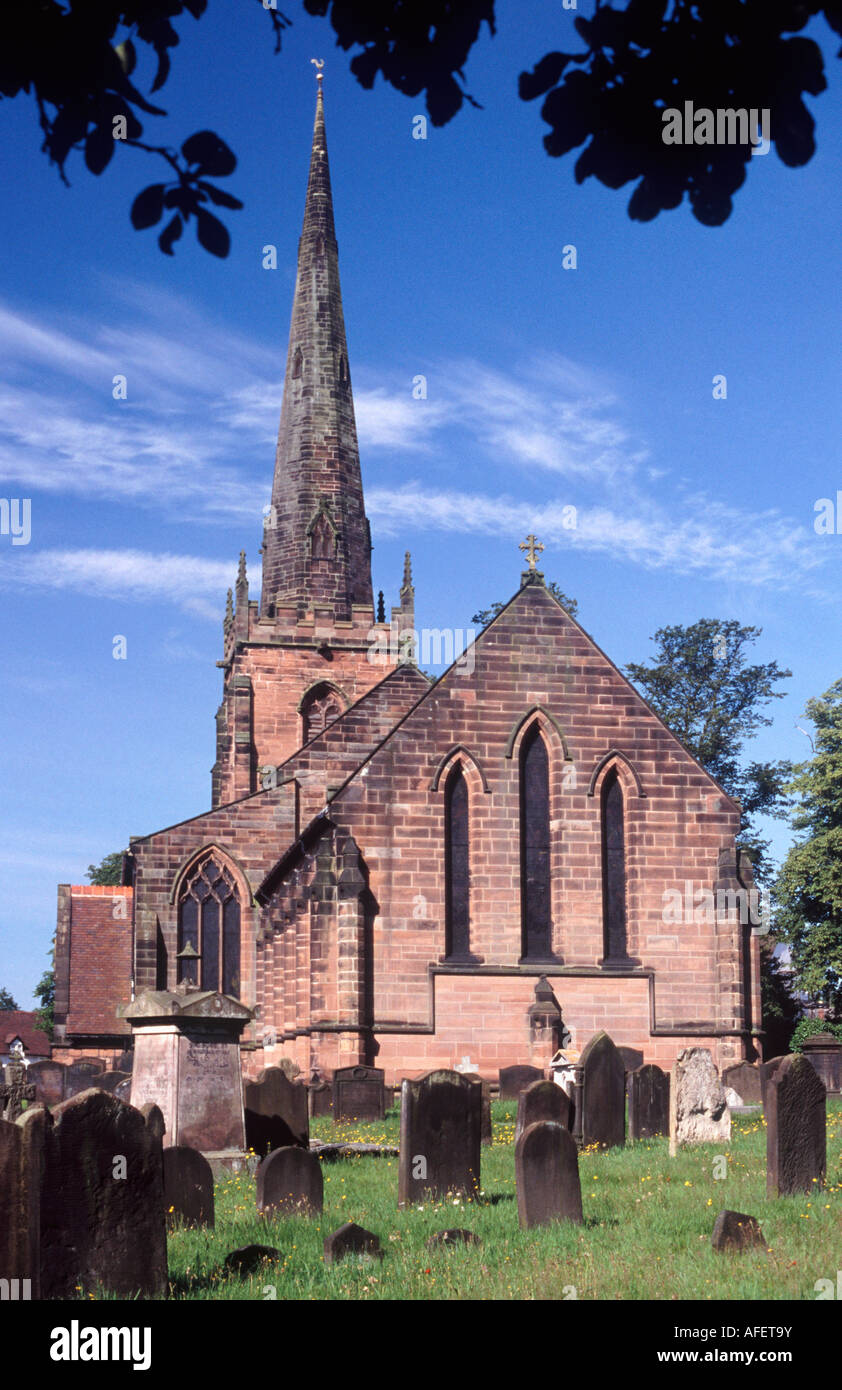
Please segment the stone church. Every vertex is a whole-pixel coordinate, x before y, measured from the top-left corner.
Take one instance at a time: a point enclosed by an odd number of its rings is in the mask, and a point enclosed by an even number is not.
[[[247,1074],[290,1055],[307,1075],[361,1062],[385,1067],[387,1081],[468,1060],[491,1078],[501,1066],[529,1062],[544,1066],[563,1038],[575,1053],[599,1029],[664,1066],[685,1046],[708,1046],[720,1065],[760,1055],[759,947],[738,903],[751,886],[750,866],[734,847],[740,808],[695,761],[590,637],[547,591],[532,548],[517,591],[461,659],[432,684],[413,662],[414,597],[408,558],[391,621],[373,607],[370,530],[365,512],[339,276],[322,98],[319,88],[270,509],[263,522],[261,598],[251,598],[244,554],[226,607],[210,811],[130,842],[121,888],[60,885],[56,947],[56,1057],[114,1056],[128,1041],[121,1008],[146,989],[173,988],[181,979],[235,996],[257,1012],[241,1044]],[[698,896],[718,892],[727,905],[715,913],[693,909]],[[680,899],[687,912],[664,910]]]

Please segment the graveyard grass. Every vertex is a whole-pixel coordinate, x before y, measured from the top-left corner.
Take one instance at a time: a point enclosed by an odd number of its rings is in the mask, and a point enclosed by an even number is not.
[[[626,1299],[815,1300],[817,1279],[836,1280],[842,1229],[842,1106],[835,1096],[828,1104],[827,1182],[808,1195],[771,1200],[766,1198],[765,1129],[762,1117],[734,1120],[730,1146],[702,1145],[668,1158],[668,1140],[659,1138],[605,1153],[584,1152],[580,1157],[584,1226],[559,1223],[523,1232],[519,1229],[514,1176],[515,1102],[494,1102],[494,1144],[482,1152],[482,1194],[476,1203],[453,1198],[397,1211],[398,1158],[360,1157],[323,1162],[325,1207],[322,1217],[267,1220],[256,1216],[254,1177],[234,1175],[216,1185],[216,1230],[177,1229],[169,1237],[170,1297],[177,1299],[305,1300]],[[723,1207],[755,1215],[761,1224],[767,1248],[737,1255],[714,1253],[709,1242],[715,1218]],[[385,1255],[381,1262],[358,1263],[351,1257],[334,1266],[323,1265],[323,1239],[348,1220],[378,1234]],[[310,1122],[316,1139],[398,1143],[398,1115],[392,1111],[382,1123],[334,1125],[329,1118]],[[277,1247],[282,1257],[249,1276],[230,1273],[222,1266],[226,1252],[251,1242]],[[483,1245],[428,1251],[425,1243],[433,1232],[448,1227],[467,1227],[481,1237]],[[727,1177],[714,1179],[713,1160],[720,1153],[727,1159]],[[79,1297],[107,1297],[100,1290],[80,1291]]]

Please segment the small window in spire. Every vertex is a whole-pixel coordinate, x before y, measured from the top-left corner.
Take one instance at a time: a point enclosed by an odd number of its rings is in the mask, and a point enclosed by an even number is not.
[[[292,367],[292,379],[300,379],[302,375],[303,360],[303,356],[301,348],[297,347],[294,355]]]

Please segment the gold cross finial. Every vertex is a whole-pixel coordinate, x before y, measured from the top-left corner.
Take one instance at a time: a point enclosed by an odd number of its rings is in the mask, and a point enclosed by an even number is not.
[[[321,83],[323,80],[323,75],[321,70],[324,66],[324,60],[313,58],[311,58],[311,62],[317,69],[316,78],[317,76],[317,82]]]
[[[535,571],[537,560],[536,552],[543,552],[544,547],[533,534],[527,535],[526,542],[521,542],[518,548],[527,553],[526,557],[529,563],[530,571]]]

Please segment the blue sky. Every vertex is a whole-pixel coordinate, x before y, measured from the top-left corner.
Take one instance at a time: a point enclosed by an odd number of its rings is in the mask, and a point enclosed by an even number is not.
[[[643,226],[626,217],[629,192],[573,180],[574,156],[553,161],[543,152],[540,104],[519,101],[516,76],[551,49],[570,47],[573,13],[541,2],[500,0],[498,36],[483,35],[466,68],[466,87],[480,103],[422,141],[411,138],[422,100],[358,87],[326,24],[287,8],[294,20],[277,57],[265,15],[213,0],[203,21],[183,20],[171,78],[160,95],[168,118],[145,120],[146,139],[176,144],[196,129],[215,128],[240,157],[235,175],[219,182],[247,204],[226,216],[234,246],[224,262],[200,250],[189,228],[171,260],[158,251],[154,231],[133,232],[127,214],[136,191],[161,177],[154,158],[125,149],[98,180],[72,155],[67,190],[44,158],[32,102],[3,103],[0,287],[0,497],[32,499],[32,538],[26,547],[0,535],[4,644],[3,798],[0,849],[0,981],[24,1006],[48,961],[58,882],[83,882],[86,866],[141,835],[209,806],[224,599],[243,547],[257,588],[262,507],[268,503],[314,108],[313,56],[324,57],[326,116],[344,301],[367,505],[374,537],[374,584],[396,603],[404,549],[412,550],[418,626],[466,628],[475,609],[512,596],[523,564],[517,543],[532,529],[544,541],[543,571],[579,600],[580,621],[618,664],[646,659],[657,627],[727,617],[764,629],[753,655],[794,672],[751,756],[804,758],[810,746],[796,728],[805,702],[838,678],[841,536],[814,533],[814,502],[842,490],[840,458],[840,63],[819,24],[830,90],[809,102],[818,119],[818,153],[803,170],[785,170],[774,152],[755,159],[727,224],[703,229],[683,206]],[[727,375],[728,400],[713,400],[712,378]],[[112,377],[127,376],[127,400],[112,399]],[[262,268],[264,245],[277,245],[278,269]],[[563,270],[562,247],[576,245],[578,268]],[[427,376],[427,400],[413,400],[412,378]],[[112,659],[114,636],[126,637],[127,660]],[[563,507],[577,507],[577,530],[563,527]]]

